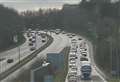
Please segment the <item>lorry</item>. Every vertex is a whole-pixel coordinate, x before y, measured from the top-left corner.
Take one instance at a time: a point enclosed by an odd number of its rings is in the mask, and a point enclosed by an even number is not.
[[[80,68],[81,72],[81,79],[84,80],[90,80],[91,78],[92,67],[89,61],[82,61],[81,64],[81,70]]]

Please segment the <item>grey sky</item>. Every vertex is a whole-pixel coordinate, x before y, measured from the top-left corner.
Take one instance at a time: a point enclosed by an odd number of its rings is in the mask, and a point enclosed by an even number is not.
[[[63,4],[67,3],[72,4],[76,4],[80,2],[82,0],[0,0],[0,4],[4,4],[6,6],[14,8],[18,10],[18,11],[31,10],[38,10],[40,8],[61,8]]]

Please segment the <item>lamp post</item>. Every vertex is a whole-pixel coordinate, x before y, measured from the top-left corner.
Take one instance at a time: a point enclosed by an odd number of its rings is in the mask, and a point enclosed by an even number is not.
[[[16,35],[13,37],[13,40],[16,44],[18,41],[18,35]],[[20,64],[20,46],[17,47],[18,52],[18,56],[19,62]]]

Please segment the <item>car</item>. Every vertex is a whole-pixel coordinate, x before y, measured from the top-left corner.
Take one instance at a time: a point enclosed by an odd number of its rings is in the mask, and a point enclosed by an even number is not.
[[[30,41],[33,43],[34,43],[37,41],[35,40]]]
[[[35,50],[37,48],[35,47],[31,47],[30,50],[31,51]]]
[[[73,38],[74,37],[70,35],[69,38]]]
[[[13,63],[14,60],[13,59],[9,59],[8,58],[7,63]]]
[[[76,55],[76,53],[74,52],[70,52],[69,55]]]
[[[88,58],[82,57],[81,56],[80,61],[88,61]]]
[[[64,32],[63,30],[62,34],[66,34],[65,30]]]
[[[68,82],[77,82],[77,77],[75,76],[69,76],[68,78]]]
[[[29,46],[33,46],[33,43],[31,42],[30,41]]]
[[[77,57],[69,57],[69,60],[73,60],[77,59]]]
[[[47,41],[44,39],[42,39],[43,44],[45,42]]]
[[[72,36],[77,36],[74,34],[72,34]]]
[[[32,38],[29,38],[29,41],[32,41]]]
[[[31,36],[30,33],[27,33],[27,37],[30,37]]]
[[[77,67],[71,67],[72,70],[76,70],[77,72]]]
[[[33,39],[36,39],[36,36],[32,36]]]
[[[86,56],[87,56],[87,52],[81,52],[81,55]]]
[[[87,51],[87,48],[80,48],[81,53],[83,51]]]
[[[71,42],[72,43],[77,43],[77,40],[76,39],[72,39]]]
[[[70,55],[68,56],[70,57],[77,57],[77,55],[72,54]]]
[[[69,75],[77,75],[77,70],[72,68],[73,67],[69,68],[68,76]]]
[[[68,62],[72,64],[76,63],[76,60],[71,60]]]
[[[41,34],[41,37],[44,38],[46,37],[45,34]]]
[[[41,34],[42,33],[38,32],[38,36],[41,36]]]
[[[31,42],[34,43],[36,42],[36,39],[34,37]]]
[[[70,69],[72,67],[76,67],[76,63],[72,64],[70,62],[69,65]]]
[[[78,38],[78,40],[82,40],[82,38]]]

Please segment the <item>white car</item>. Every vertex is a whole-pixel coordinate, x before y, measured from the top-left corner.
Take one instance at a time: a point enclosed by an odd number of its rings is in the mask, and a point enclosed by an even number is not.
[[[68,74],[71,75],[77,75],[77,70],[72,67],[68,69],[70,70],[69,71]]]

